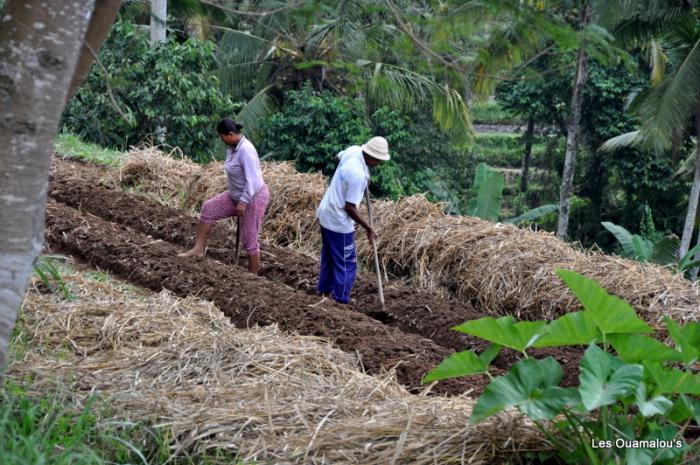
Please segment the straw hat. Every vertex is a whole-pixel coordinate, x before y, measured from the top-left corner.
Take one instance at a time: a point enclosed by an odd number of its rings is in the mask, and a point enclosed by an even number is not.
[[[374,158],[379,160],[386,161],[390,159],[388,147],[388,143],[385,138],[377,136],[372,138],[366,143],[361,146],[362,151],[368,155]]]

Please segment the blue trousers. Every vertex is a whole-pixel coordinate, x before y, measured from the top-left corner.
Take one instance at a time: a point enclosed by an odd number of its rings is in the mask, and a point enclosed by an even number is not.
[[[322,246],[320,264],[320,273],[317,292],[325,294],[329,293],[335,301],[345,304],[349,302],[351,291],[357,271],[357,261],[354,240],[354,233],[336,233],[321,226]]]

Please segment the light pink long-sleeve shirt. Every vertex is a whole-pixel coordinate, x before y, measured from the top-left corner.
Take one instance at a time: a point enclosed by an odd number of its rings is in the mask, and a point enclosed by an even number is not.
[[[237,146],[228,148],[224,167],[228,180],[228,187],[229,193],[234,201],[250,204],[253,198],[264,185],[257,151],[251,142],[243,136]]]

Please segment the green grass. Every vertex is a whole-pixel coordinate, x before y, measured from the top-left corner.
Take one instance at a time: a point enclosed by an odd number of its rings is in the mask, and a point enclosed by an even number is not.
[[[491,103],[476,103],[470,108],[474,124],[520,124],[520,120],[509,112],[502,109],[497,103],[493,102]]]
[[[6,383],[0,395],[0,463],[7,465],[30,465],[34,464],[71,465],[97,465],[109,463],[107,454],[128,455],[137,452],[134,446],[119,437],[120,432],[113,427],[100,424],[93,412],[94,400],[90,400],[82,409],[71,408],[58,394],[40,398],[32,398],[18,384]]]
[[[86,465],[129,464],[159,465],[167,463],[174,465],[255,465],[251,462],[240,462],[234,453],[219,449],[194,454],[185,452],[173,458],[170,446],[172,442],[167,429],[151,427],[147,424],[114,419],[108,403],[92,396],[82,407],[78,407],[70,398],[64,386],[55,386],[54,393],[40,397],[31,396],[19,383],[5,381],[0,393],[0,465]]]
[[[124,154],[123,152],[105,148],[91,143],[86,143],[74,134],[62,132],[55,138],[54,151],[58,154],[66,158],[83,160],[98,164],[107,165],[116,165]]]

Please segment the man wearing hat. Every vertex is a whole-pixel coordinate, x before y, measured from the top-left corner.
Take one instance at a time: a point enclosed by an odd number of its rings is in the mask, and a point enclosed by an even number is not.
[[[349,303],[350,293],[356,274],[357,264],[354,240],[354,226],[357,222],[365,229],[369,240],[373,242],[376,238],[376,232],[361,215],[358,208],[362,200],[369,181],[369,170],[382,162],[390,159],[387,140],[382,137],[374,137],[361,146],[352,146],[339,153],[336,158],[340,161],[316,213],[321,227],[322,245],[318,293],[332,296],[338,303]]]

